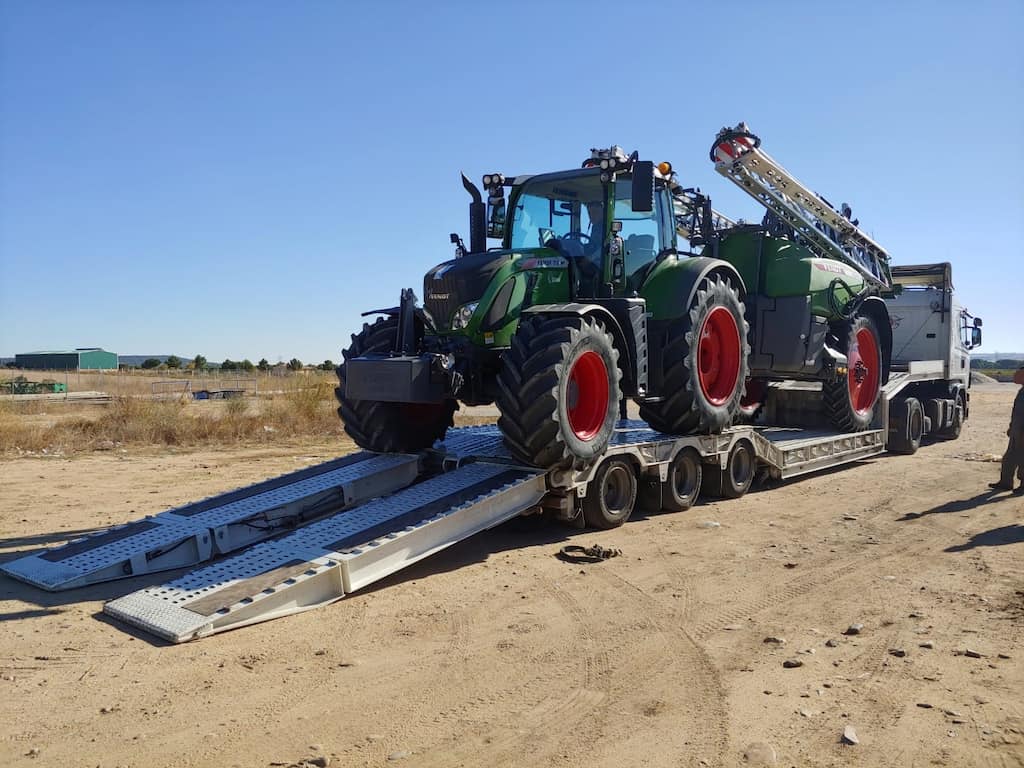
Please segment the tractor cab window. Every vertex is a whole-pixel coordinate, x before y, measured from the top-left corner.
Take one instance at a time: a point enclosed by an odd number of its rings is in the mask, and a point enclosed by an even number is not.
[[[567,257],[586,260],[600,267],[606,228],[604,212],[605,205],[604,190],[597,173],[560,180],[542,179],[527,182],[516,199],[513,212],[509,248],[553,247]]]
[[[659,190],[655,197],[654,210],[649,212],[632,211],[631,183],[629,179],[615,181],[615,200],[612,220],[620,222],[624,249],[624,270],[625,282],[628,290],[638,289],[657,256],[666,245],[663,241],[664,237],[664,194]]]

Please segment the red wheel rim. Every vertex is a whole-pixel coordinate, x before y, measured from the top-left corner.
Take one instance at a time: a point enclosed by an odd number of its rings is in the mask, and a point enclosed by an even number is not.
[[[763,403],[767,393],[767,382],[762,379],[748,379],[746,383],[746,388],[745,393],[740,402],[740,412],[751,416]]]
[[[706,318],[700,330],[698,346],[698,376],[701,389],[706,399],[714,405],[719,406],[728,402],[735,392],[739,377],[740,368],[741,346],[738,326],[731,312],[726,307],[715,307]]]
[[[573,365],[569,376],[567,397],[569,426],[577,438],[585,441],[593,439],[600,432],[606,417],[609,400],[609,386],[607,369],[601,356],[593,351],[587,351],[577,359]]]
[[[866,415],[872,409],[878,394],[880,377],[879,352],[875,336],[869,328],[860,328],[855,333],[851,347],[848,353],[848,384],[851,406],[858,415]]]

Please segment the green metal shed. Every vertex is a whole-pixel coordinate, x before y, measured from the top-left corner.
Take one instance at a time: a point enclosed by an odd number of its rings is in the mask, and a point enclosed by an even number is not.
[[[39,370],[116,370],[118,366],[118,358],[116,353],[106,351],[100,348],[78,348],[70,351],[46,351],[26,353],[17,353],[15,357],[15,366],[19,368]]]

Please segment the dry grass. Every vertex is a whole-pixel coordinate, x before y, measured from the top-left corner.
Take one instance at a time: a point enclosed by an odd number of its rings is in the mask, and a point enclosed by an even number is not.
[[[104,407],[85,412],[70,408],[55,418],[39,419],[39,403],[0,402],[0,453],[17,455],[41,453],[64,455],[123,446],[195,446],[215,444],[265,444],[289,438],[322,438],[341,434],[342,426],[337,416],[332,382],[322,377],[296,378],[292,385],[274,394],[260,398],[237,398],[218,403],[197,403],[186,400],[153,400],[136,396],[118,396]]]
[[[222,400],[195,401],[188,397],[153,397],[151,384],[162,377],[112,372],[108,374],[81,374],[82,381],[76,385],[76,373],[69,376],[72,391],[98,390],[112,393],[110,403],[0,399],[0,456],[39,455],[71,455],[88,451],[118,448],[180,447],[187,448],[217,445],[262,445],[343,437],[343,427],[337,415],[333,389],[337,381],[334,373],[306,372],[291,376],[261,377],[258,397],[249,396]],[[494,422],[495,414],[463,409],[455,415],[456,426]]]

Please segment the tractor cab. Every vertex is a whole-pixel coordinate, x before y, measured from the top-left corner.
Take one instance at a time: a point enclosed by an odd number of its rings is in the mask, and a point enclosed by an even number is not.
[[[488,193],[487,237],[500,238],[504,249],[519,251],[541,247],[551,249],[568,260],[575,274],[574,293],[577,298],[635,297],[659,257],[676,251],[675,222],[669,187],[671,168],[666,162],[656,168],[653,163],[637,161],[635,153],[629,157],[617,145],[608,150],[594,150],[582,169],[532,176],[521,176],[507,181],[499,173],[483,177]],[[504,197],[503,186],[513,187],[507,210]]]

